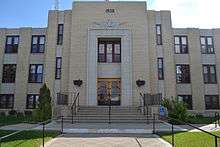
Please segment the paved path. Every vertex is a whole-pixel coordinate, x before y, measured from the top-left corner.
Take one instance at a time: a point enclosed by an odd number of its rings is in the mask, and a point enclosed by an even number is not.
[[[158,136],[154,135],[149,135],[135,136],[126,134],[124,137],[124,135],[106,134],[102,134],[101,136],[97,134],[82,134],[80,135],[66,134],[53,139],[47,143],[46,143],[45,147],[170,147],[172,146],[168,143],[159,138]]]

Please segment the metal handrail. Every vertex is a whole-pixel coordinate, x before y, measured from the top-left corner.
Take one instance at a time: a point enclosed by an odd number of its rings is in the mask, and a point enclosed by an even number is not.
[[[217,139],[220,138],[220,136],[214,134],[210,132],[204,130],[191,124],[187,122],[183,121],[173,118],[172,118],[168,116],[162,116],[158,114],[153,114],[153,134],[156,134],[155,121],[156,123],[156,115],[159,117],[157,118],[161,117],[166,118],[166,119],[171,121],[172,128],[172,145],[173,147],[175,146],[174,137],[174,123],[172,121],[179,122],[179,123],[187,125],[193,128],[205,133],[214,137],[215,139],[215,147],[218,147],[218,144]]]
[[[58,120],[59,118],[56,119],[49,119],[43,122],[38,123],[36,126],[29,128],[21,130],[16,131],[7,135],[0,137],[0,147],[1,147],[1,146],[3,139],[5,139],[12,136],[22,132],[25,131],[29,131],[33,129],[42,125],[43,125],[42,131],[43,129],[42,134],[42,143],[43,147],[44,147],[45,143],[44,141],[45,133],[45,125],[50,122],[54,120]],[[61,134],[62,132],[62,127],[61,129]],[[61,118],[62,120],[62,117]]]
[[[74,97],[73,103],[71,104],[71,110],[72,110],[72,124],[73,124],[73,117],[75,115],[76,116],[76,113],[77,113],[77,107],[79,107],[79,92],[77,92],[77,94]],[[76,102],[78,102],[78,105],[76,105],[77,104]],[[74,110],[76,110],[74,111]],[[75,112],[75,113],[74,113]]]

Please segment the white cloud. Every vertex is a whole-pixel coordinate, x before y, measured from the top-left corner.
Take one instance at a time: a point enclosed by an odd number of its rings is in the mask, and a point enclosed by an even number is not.
[[[152,1],[151,5],[148,5],[148,9],[163,10],[171,10],[172,17],[173,27],[189,27],[210,28],[220,28],[220,0],[152,0]]]

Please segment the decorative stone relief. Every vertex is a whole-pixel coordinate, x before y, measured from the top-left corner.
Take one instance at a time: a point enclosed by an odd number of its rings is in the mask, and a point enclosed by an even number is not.
[[[127,22],[122,22],[122,23],[110,20],[109,18],[107,21],[97,22],[92,23],[95,25],[94,27],[98,28],[111,29],[115,28],[119,28],[124,24]]]

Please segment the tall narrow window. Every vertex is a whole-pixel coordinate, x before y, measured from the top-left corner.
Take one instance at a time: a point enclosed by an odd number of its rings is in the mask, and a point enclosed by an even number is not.
[[[32,53],[44,53],[45,45],[45,36],[43,35],[33,35],[32,38],[31,54]]]
[[[55,75],[55,79],[61,79],[61,70],[62,62],[62,58],[60,57],[56,57],[56,66]]]
[[[188,52],[188,43],[187,36],[174,36],[175,49],[175,53],[178,54],[187,54]]]
[[[156,41],[157,45],[162,45],[162,35],[161,24],[156,24]]]
[[[37,108],[37,107],[39,96],[38,94],[28,94],[27,97],[26,104],[26,108],[29,109],[33,109]]]
[[[16,64],[4,64],[3,67],[3,72],[2,83],[15,83],[16,73]]]
[[[176,79],[177,83],[190,83],[190,69],[189,65],[182,64],[180,65],[176,65]]]
[[[182,101],[182,102],[186,103],[187,107],[188,110],[192,110],[192,95],[179,95],[177,96],[178,100],[178,101]]]
[[[216,69],[215,65],[203,65],[203,73],[204,83],[207,84],[216,84],[217,82],[216,73]]]
[[[18,51],[19,40],[19,36],[7,36],[6,39],[5,53],[17,53]]]
[[[14,103],[14,94],[0,94],[0,109],[13,109]]]
[[[201,47],[201,52],[204,54],[214,54],[215,53],[214,48],[213,41],[213,37],[209,36],[202,36],[200,37]]]
[[[57,45],[62,45],[63,43],[63,37],[64,25],[62,24],[58,24],[58,32],[57,41]]]
[[[207,110],[210,109],[219,109],[220,108],[219,103],[219,96],[217,95],[205,95],[205,105]]]
[[[43,81],[43,65],[41,64],[32,64],[30,65],[29,74],[29,83],[42,83]]]
[[[158,66],[158,79],[160,80],[164,80],[164,69],[163,62],[163,58],[158,58],[157,62]]]

